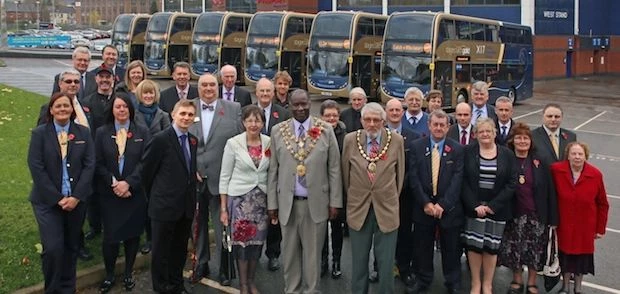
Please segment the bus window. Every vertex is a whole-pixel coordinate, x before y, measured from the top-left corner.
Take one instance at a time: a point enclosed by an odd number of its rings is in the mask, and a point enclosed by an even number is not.
[[[300,17],[290,17],[288,20],[288,24],[286,25],[285,40],[294,35],[300,34],[304,34],[305,32],[304,23],[304,19]]]
[[[472,23],[474,22],[470,23],[470,29],[471,39],[473,40],[484,41],[485,39],[485,29],[483,24],[477,23]]]
[[[382,36],[384,35],[385,28],[387,20],[380,19],[376,19],[375,22],[375,35]]]
[[[374,34],[374,29],[373,20],[369,18],[364,17],[360,17],[358,21],[356,33],[356,38],[355,42],[359,41],[362,38],[368,36],[373,36]]]
[[[455,68],[456,72],[456,82],[459,83],[469,83],[472,81],[470,75],[470,65],[468,64],[456,64]]]
[[[310,34],[312,27],[314,19],[315,18],[306,18],[305,21],[305,32],[306,34]]]
[[[225,36],[229,35],[230,33],[237,32],[243,32],[244,26],[243,19],[244,18],[231,16],[228,20],[226,26]]]
[[[174,23],[171,31],[171,35],[173,35],[179,32],[186,31],[192,31],[192,27],[191,18],[187,17],[177,17],[174,21]]]
[[[457,39],[456,36],[456,29],[453,20],[446,19],[442,19],[439,28],[438,42],[440,43],[444,41],[445,40],[450,40]]]
[[[497,42],[499,38],[498,33],[498,27],[495,25],[486,25],[485,28],[485,37],[486,41],[493,42]]]
[[[456,21],[456,28],[458,36],[458,39],[463,40],[469,40],[470,38],[470,23],[465,21]]]
[[[481,81],[485,81],[485,68],[484,64],[472,64],[471,67],[471,75],[474,80]]]

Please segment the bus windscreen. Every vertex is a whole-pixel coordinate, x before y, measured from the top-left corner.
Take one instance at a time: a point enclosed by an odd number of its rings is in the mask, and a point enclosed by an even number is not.
[[[223,15],[219,13],[210,13],[206,14],[202,14],[197,20],[195,25],[194,34],[207,34],[212,35],[219,34],[221,29],[221,24]]]

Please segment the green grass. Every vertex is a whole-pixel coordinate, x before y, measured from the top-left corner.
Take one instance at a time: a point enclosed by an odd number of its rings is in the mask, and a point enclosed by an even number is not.
[[[46,97],[0,84],[0,293],[9,293],[21,288],[33,285],[43,281],[40,256],[35,247],[40,242],[38,229],[28,197],[32,185],[32,181],[27,165],[27,152],[31,135],[31,129],[35,127],[41,105],[47,101]],[[78,262],[78,268],[85,268],[101,262],[100,237],[86,243],[96,257],[88,262]]]

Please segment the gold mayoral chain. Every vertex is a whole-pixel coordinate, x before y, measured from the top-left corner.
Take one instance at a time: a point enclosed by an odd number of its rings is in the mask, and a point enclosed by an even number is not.
[[[301,177],[306,174],[306,168],[304,162],[306,158],[310,153],[316,145],[317,140],[321,136],[318,136],[315,138],[307,134],[304,137],[302,141],[291,131],[290,122],[288,122],[281,125],[280,130],[284,140],[287,149],[291,154],[298,162],[296,169],[297,175]],[[313,127],[319,128],[320,132],[319,134],[323,132],[324,129],[323,125],[319,119],[313,117],[314,123]],[[294,150],[294,145],[298,146],[297,147],[297,151]],[[311,130],[307,130],[306,132],[307,133]]]
[[[379,154],[377,154],[373,157],[366,153],[365,149],[360,142],[360,138],[361,130],[357,131],[356,137],[358,148],[361,156],[369,162],[367,168],[368,172],[375,174],[377,168],[376,163],[379,160],[384,156],[388,149],[390,145],[392,136],[390,130],[386,128],[387,136],[387,140],[386,144]]]

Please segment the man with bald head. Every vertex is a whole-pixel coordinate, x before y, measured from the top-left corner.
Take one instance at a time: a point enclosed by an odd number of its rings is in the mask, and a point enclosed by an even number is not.
[[[399,200],[400,206],[399,214],[400,216],[400,224],[397,237],[396,258],[396,264],[399,270],[400,277],[406,285],[412,286],[413,281],[413,249],[411,245],[413,242],[413,235],[412,226],[413,220],[411,216],[411,212],[413,208],[413,202],[411,198],[411,191],[407,181],[405,181]],[[402,123],[402,119],[404,111],[401,101],[394,98],[387,102],[385,108],[387,115],[387,127],[391,130],[401,135],[404,139],[405,161],[405,178],[407,178],[409,164],[408,163],[409,157],[408,155],[414,140],[420,138],[419,134],[409,128],[403,128]]]
[[[256,85],[256,89],[257,105],[264,111],[265,117],[264,127],[261,132],[266,135],[270,136],[272,127],[277,124],[290,118],[290,112],[286,109],[275,103],[272,103],[275,95],[275,88],[273,82],[266,78],[260,78]]]
[[[248,91],[242,88],[235,85],[237,78],[237,71],[235,67],[231,65],[224,65],[220,70],[220,75],[222,82],[222,86],[219,90],[219,97],[225,100],[233,102],[237,102],[243,107],[252,104],[251,95]]]
[[[199,97],[193,100],[196,107],[196,115],[193,123],[190,127],[190,132],[198,137],[197,156],[197,173],[199,184],[197,217],[195,216],[193,232],[197,232],[193,237],[195,242],[197,263],[191,280],[196,281],[209,273],[208,264],[209,256],[208,223],[208,217],[210,213],[215,231],[215,252],[213,259],[216,266],[212,273],[218,276],[221,285],[230,285],[230,279],[227,275],[228,269],[221,266],[226,264],[221,262],[222,237],[222,225],[220,221],[220,208],[219,182],[222,159],[225,145],[227,140],[241,132],[241,108],[238,103],[217,98],[218,85],[217,78],[210,74],[203,74],[198,81],[198,91]]]
[[[468,145],[476,141],[472,130],[473,126],[471,123],[472,109],[470,105],[465,102],[462,102],[456,105],[455,111],[455,115],[457,123],[452,125],[448,130],[447,137],[452,139],[458,142],[462,145]]]

